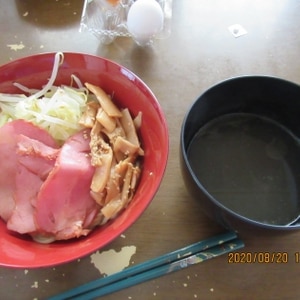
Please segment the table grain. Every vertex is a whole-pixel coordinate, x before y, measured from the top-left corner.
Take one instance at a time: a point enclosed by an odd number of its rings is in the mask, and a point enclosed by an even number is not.
[[[128,38],[120,38],[105,46],[92,34],[78,32],[83,5],[83,0],[0,0],[0,23],[1,27],[0,64],[25,56],[42,52],[71,51],[93,54],[111,59],[133,71],[152,89],[166,114],[170,137],[170,154],[165,175],[158,192],[150,206],[135,224],[121,236],[100,251],[114,250],[119,253],[126,246],[136,246],[136,253],[130,258],[131,265],[147,260],[221,232],[223,228],[205,216],[196,201],[192,200],[183,184],[179,163],[179,139],[182,121],[186,112],[197,96],[212,85],[222,80],[239,75],[262,74],[278,76],[300,84],[300,63],[299,59],[300,43],[300,1],[242,0],[173,0],[172,33],[167,39],[157,40],[151,47],[141,48]],[[281,233],[250,231],[239,233],[246,245],[234,262],[227,255],[104,297],[102,299],[214,299],[299,299],[300,295],[300,232]],[[49,296],[103,276],[93,263],[90,255],[70,263],[54,267],[35,269],[16,269],[0,267],[0,299],[45,299]],[[274,253],[285,257],[284,261],[253,260],[255,253],[262,256]],[[234,37],[228,28],[235,23],[242,26],[248,33],[239,37]],[[247,263],[240,261],[243,254],[252,260]]]

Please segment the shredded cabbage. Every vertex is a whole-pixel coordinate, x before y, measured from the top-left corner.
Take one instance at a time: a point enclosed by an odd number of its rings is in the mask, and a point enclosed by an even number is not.
[[[57,75],[58,69],[63,55],[59,51],[55,57],[52,74],[47,84],[40,90],[31,90],[19,84],[14,84],[25,93],[30,93],[30,95],[20,94],[0,94],[0,126],[14,119],[25,119],[48,131],[59,143],[62,143],[69,137],[80,130],[79,120],[85,109],[86,103],[88,98],[86,90],[82,88],[82,85],[77,77],[75,81],[80,88],[75,88],[64,86],[59,87],[52,85]]]

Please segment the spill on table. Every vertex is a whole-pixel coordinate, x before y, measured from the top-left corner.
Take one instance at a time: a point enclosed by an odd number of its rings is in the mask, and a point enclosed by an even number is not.
[[[106,274],[104,275],[108,276],[117,272],[121,271],[128,266],[129,266],[131,258],[136,252],[136,246],[125,246],[118,252],[112,249],[107,251],[100,252],[98,251],[95,253],[91,255],[91,261],[101,274]]]
[[[38,288],[38,281],[36,281],[32,284],[34,285],[31,285],[31,288]]]
[[[18,44],[7,44],[7,47],[11,49],[12,50],[16,51],[21,50],[25,48],[25,45],[21,42]]]

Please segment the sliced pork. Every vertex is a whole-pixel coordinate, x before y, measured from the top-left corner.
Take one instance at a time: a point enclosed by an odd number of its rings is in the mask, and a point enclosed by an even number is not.
[[[59,150],[48,146],[39,141],[20,134],[21,135],[16,135],[16,149],[15,153],[16,157],[15,176],[15,189],[14,198],[15,206],[11,215],[7,222],[7,228],[22,234],[27,233],[35,232],[37,228],[34,216],[35,205],[37,196],[44,181],[54,166]]]
[[[26,121],[17,120],[9,123],[0,128],[0,166],[1,170],[0,177],[0,216],[7,224],[8,229],[22,234],[27,233],[33,236],[33,238],[40,241],[42,237],[49,241],[67,239],[88,234],[95,224],[95,220],[99,211],[99,206],[90,195],[90,186],[94,172],[94,168],[90,162],[89,130],[82,131],[69,138],[60,149],[53,138],[44,130]]]
[[[48,175],[53,168],[60,149],[50,147],[43,143],[20,134],[17,138],[17,148],[16,150],[18,162],[29,170],[29,171],[38,176],[44,181]]]
[[[34,208],[33,203],[36,198],[40,188],[43,182],[40,178],[30,171],[25,167],[20,164],[17,168],[17,173],[15,179],[15,184],[16,188],[14,194],[15,206],[7,222],[7,227],[8,229],[22,234],[27,233],[35,232],[37,229],[34,217]]]
[[[18,225],[14,225],[18,214],[24,220],[29,220],[31,231],[33,228],[33,221],[31,216],[20,212],[23,205],[19,206],[19,199],[22,203],[26,194],[31,195],[35,195],[41,182],[41,178],[46,176],[52,167],[49,168],[49,161],[53,166],[55,160],[47,157],[46,162],[47,170],[43,167],[39,168],[38,174],[27,168],[27,167],[35,164],[37,160],[45,162],[45,157],[43,157],[42,151],[34,151],[33,149],[38,147],[37,145],[46,147],[53,152],[53,159],[57,150],[57,145],[53,138],[45,131],[29,122],[22,120],[17,120],[6,124],[0,128],[0,167],[1,171],[0,176],[0,217],[5,221],[10,223],[12,229],[23,232],[26,226],[17,221]],[[8,221],[15,211],[14,222]],[[31,211],[30,206],[25,211]],[[29,184],[29,176],[31,180]]]
[[[99,210],[99,207],[90,195],[90,188],[91,182],[94,172],[94,167],[90,164],[89,130],[84,130],[74,135],[66,141],[62,147],[54,168],[50,173],[46,180],[43,184],[37,198],[36,209],[36,222],[41,234],[34,238],[38,240],[44,236],[57,240],[68,239],[88,234],[92,228],[92,224]]]

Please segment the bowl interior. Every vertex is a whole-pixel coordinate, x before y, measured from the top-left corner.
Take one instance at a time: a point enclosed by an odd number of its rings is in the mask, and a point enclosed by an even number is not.
[[[70,85],[70,77],[73,73],[83,82],[88,82],[100,86],[108,93],[112,95],[120,107],[127,107],[134,116],[141,110],[143,114],[143,122],[140,134],[145,154],[143,161],[143,169],[138,188],[132,201],[125,211],[113,221],[102,227],[97,228],[88,236],[77,240],[61,241],[46,245],[35,243],[29,238],[12,234],[7,231],[4,222],[0,221],[0,265],[5,266],[29,268],[57,265],[76,259],[99,249],[113,240],[134,223],[151,202],[162,180],[167,161],[169,147],[168,140],[168,130],[163,112],[157,100],[151,91],[140,79],[127,69],[113,62],[100,57],[78,53],[64,53],[64,61],[60,68],[55,85],[63,84]],[[45,84],[51,73],[54,59],[54,53],[47,53],[23,58],[7,64],[0,67],[0,92],[7,93],[15,93],[19,91],[11,85],[16,81],[32,88],[40,88]]]
[[[298,188],[300,184],[300,146],[299,142],[300,128],[300,121],[297,115],[300,108],[300,87],[295,84],[280,79],[263,76],[247,76],[228,80],[216,85],[201,95],[188,112],[182,128],[182,147],[185,163],[196,185],[215,206],[219,209],[247,222],[267,227],[284,227],[292,225],[300,214],[300,193]]]

